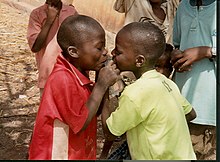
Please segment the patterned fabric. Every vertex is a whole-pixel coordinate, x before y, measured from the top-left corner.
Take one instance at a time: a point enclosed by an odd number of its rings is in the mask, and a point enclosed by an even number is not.
[[[128,146],[127,141],[124,141],[113,153],[112,152],[108,158],[110,160],[131,160],[131,156],[130,155]]]

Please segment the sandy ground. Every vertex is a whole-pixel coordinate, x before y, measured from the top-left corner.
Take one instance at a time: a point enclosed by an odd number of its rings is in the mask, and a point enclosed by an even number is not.
[[[0,160],[23,160],[27,159],[28,155],[27,153],[37,110],[39,103],[39,91],[36,86],[37,80],[37,72],[34,54],[29,49],[26,38],[26,34],[29,14],[18,10],[0,2],[0,16],[1,14],[0,23],[0,70]],[[103,144],[103,140],[104,140],[101,128],[100,120],[98,124],[97,154],[97,158],[99,157]],[[111,51],[113,45],[113,40],[114,34],[107,32],[107,45]]]

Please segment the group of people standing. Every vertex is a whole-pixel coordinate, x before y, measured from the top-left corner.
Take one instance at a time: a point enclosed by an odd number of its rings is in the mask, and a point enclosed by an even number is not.
[[[36,55],[37,66],[39,71],[39,86],[41,93],[41,101],[36,120],[29,150],[29,159],[96,159],[96,145],[97,117],[101,112],[102,118],[103,130],[107,141],[114,141],[116,137],[126,134],[129,153],[132,160],[178,160],[215,159],[216,149],[216,25],[216,0],[115,0],[114,10],[125,14],[125,24],[116,35],[115,46],[111,53],[112,60],[106,63],[108,52],[105,47],[105,31],[98,21],[88,16],[82,15],[71,5],[64,5],[61,0],[46,0],[45,4],[32,11],[29,22],[27,39],[31,49]],[[109,107],[108,88],[122,78],[121,72],[132,72],[135,77],[135,82],[125,87],[118,100],[118,107]],[[92,70],[97,72],[95,84],[89,80],[89,73]]]

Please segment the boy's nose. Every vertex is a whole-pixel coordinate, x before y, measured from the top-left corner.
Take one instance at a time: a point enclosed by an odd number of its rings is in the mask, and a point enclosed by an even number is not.
[[[103,52],[103,56],[106,56],[108,52],[108,50],[106,48]]]
[[[111,52],[112,56],[115,56],[115,50],[112,50]]]

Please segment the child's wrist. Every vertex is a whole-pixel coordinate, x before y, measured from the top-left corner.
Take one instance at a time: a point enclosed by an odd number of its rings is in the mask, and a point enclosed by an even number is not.
[[[95,87],[97,87],[101,92],[105,93],[107,91],[108,87],[108,86],[98,81],[97,81],[95,85]]]

